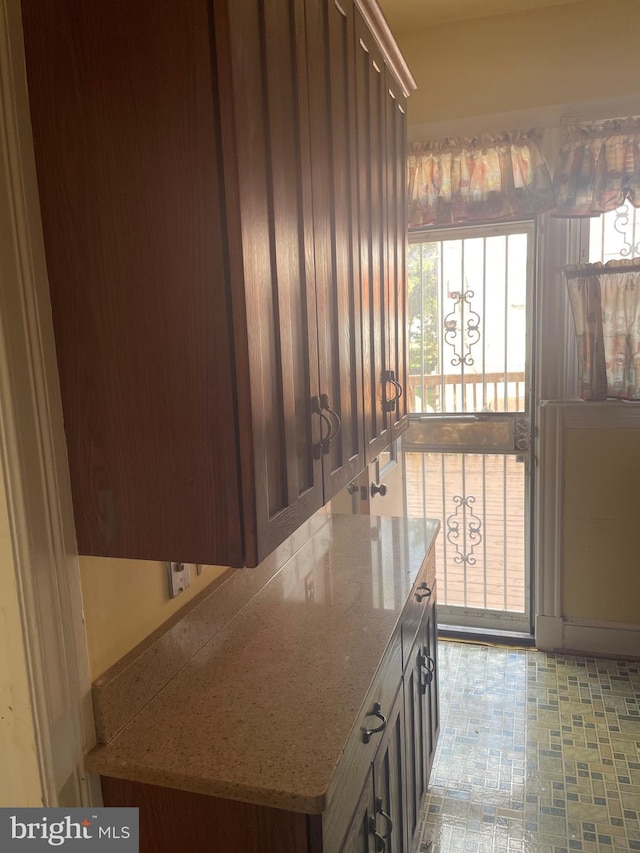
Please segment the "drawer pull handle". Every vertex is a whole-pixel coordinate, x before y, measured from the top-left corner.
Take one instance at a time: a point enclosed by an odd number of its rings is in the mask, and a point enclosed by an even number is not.
[[[385,838],[377,832],[376,825],[376,820],[375,816],[370,816],[369,821],[369,829],[370,833],[373,833],[375,840],[375,853],[386,853],[387,849],[386,845]]]
[[[384,839],[388,839],[393,831],[393,822],[390,815],[383,810],[383,802],[381,797],[376,797],[376,813],[380,815],[387,821],[388,827],[387,833],[382,836]]]
[[[423,601],[421,600],[431,597],[432,591],[427,584],[424,582],[419,585],[418,589],[415,593],[415,597],[419,603]]]
[[[375,703],[371,715],[375,716],[381,720],[381,724],[373,729],[363,729],[363,741],[365,744],[369,742],[373,734],[379,733],[385,730],[387,721],[385,716],[381,712],[381,707],[380,703]]]

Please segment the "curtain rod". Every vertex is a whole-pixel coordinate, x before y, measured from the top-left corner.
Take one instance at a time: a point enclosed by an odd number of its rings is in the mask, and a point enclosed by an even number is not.
[[[631,259],[613,260],[604,264],[601,262],[586,264],[568,265],[564,270],[567,280],[575,278],[585,277],[585,274],[590,276],[617,273],[640,272],[640,258],[636,259]]]

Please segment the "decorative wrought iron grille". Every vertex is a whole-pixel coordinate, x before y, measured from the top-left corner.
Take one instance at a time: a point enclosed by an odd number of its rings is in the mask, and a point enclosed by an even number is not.
[[[407,513],[415,516],[440,517],[443,521],[443,535],[439,536],[436,543],[439,601],[443,605],[516,613],[525,612],[525,466],[519,457],[511,455],[487,454],[406,452],[405,457],[407,488]]]
[[[627,200],[624,205],[615,210],[589,219],[589,263],[602,262],[617,259],[634,258],[640,256],[640,217],[636,209]]]
[[[417,413],[459,413],[489,411],[523,411],[525,407],[526,306],[527,280],[527,233],[505,233],[456,239],[412,238],[408,256],[410,366],[408,388],[411,411]]]

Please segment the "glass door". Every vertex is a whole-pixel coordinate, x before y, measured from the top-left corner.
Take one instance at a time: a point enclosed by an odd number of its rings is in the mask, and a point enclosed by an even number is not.
[[[403,441],[407,514],[439,518],[442,526],[437,552],[440,623],[530,633],[530,543],[532,398],[532,345],[534,222],[428,231],[410,235],[408,261],[410,365],[407,390],[411,415],[410,427]]]

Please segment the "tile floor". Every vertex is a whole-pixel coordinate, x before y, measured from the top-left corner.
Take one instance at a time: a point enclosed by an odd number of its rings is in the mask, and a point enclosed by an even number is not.
[[[448,642],[440,643],[441,732],[425,808],[419,850],[431,853],[509,853],[548,853],[640,851],[640,664]]]

